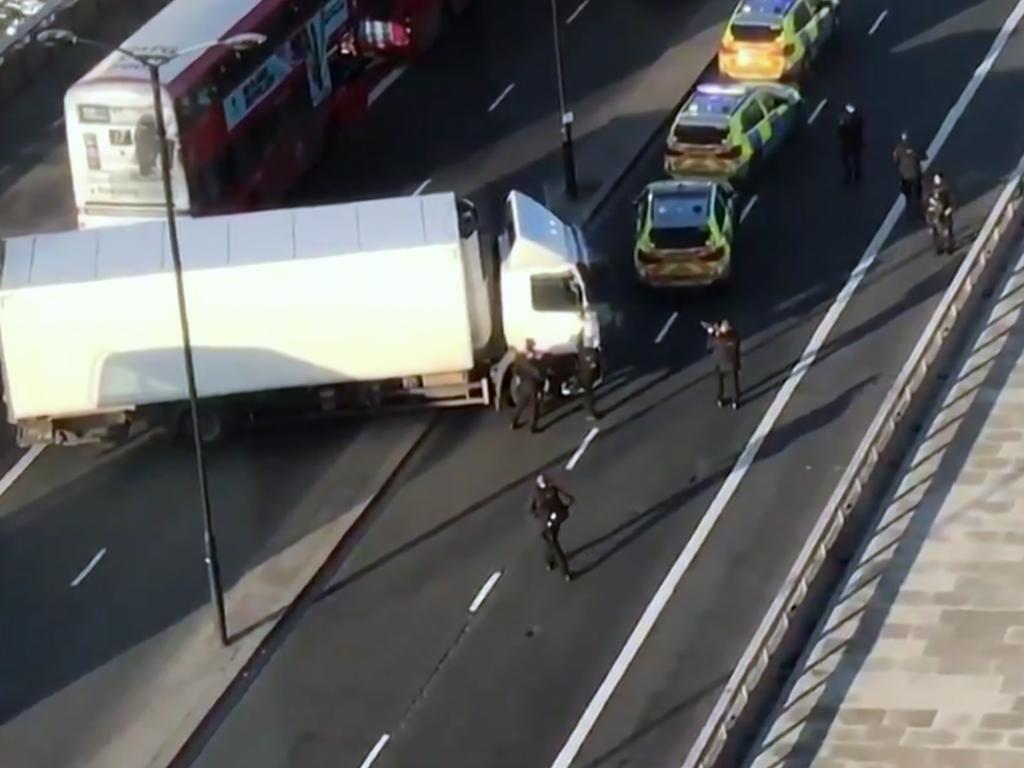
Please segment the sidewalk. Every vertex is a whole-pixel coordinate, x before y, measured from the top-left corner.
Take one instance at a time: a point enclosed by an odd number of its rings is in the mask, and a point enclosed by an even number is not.
[[[225,596],[230,631],[236,638],[229,648],[220,647],[210,610],[206,605],[0,726],[0,765],[48,768],[131,766],[161,768],[170,762],[202,720],[245,667],[297,595],[307,585],[337,545],[381,491],[426,432],[433,416],[424,413],[411,418],[379,419],[344,448],[254,560],[253,566]]]
[[[1024,254],[983,316],[938,407],[911,453],[896,490],[850,568],[796,668],[796,672],[747,764],[755,768],[839,768],[870,766],[874,768],[1019,768],[1024,765],[1024,358]]]

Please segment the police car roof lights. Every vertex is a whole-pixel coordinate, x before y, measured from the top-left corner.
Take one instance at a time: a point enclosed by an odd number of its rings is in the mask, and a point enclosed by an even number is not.
[[[747,91],[747,86],[740,84],[734,85],[705,83],[707,84],[699,84],[696,89],[697,93],[709,95],[728,96],[743,96]]]
[[[754,14],[762,16],[781,16],[786,14],[798,0],[748,0],[740,8],[741,14]]]

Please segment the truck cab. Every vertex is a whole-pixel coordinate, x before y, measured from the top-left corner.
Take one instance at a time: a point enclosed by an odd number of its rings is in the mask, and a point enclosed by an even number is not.
[[[600,331],[595,308],[591,304],[583,271],[587,269],[589,256],[582,235],[577,228],[566,224],[541,205],[522,193],[513,190],[506,199],[504,227],[498,238],[502,317],[505,340],[510,348],[523,350],[527,339],[533,339],[540,353],[554,355],[575,354],[580,338],[589,346],[600,347]]]

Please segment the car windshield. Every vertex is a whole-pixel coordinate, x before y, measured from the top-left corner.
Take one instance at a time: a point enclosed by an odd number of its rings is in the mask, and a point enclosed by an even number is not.
[[[782,32],[781,27],[758,24],[732,24],[731,31],[732,36],[735,40],[743,42],[762,43],[772,42],[776,40]]]
[[[728,133],[725,128],[714,126],[681,124],[675,127],[674,132],[675,142],[694,145],[716,145],[725,143]]]
[[[652,203],[651,240],[657,249],[681,249],[703,247],[707,244],[708,197],[707,193],[695,193],[681,192],[654,196]]]

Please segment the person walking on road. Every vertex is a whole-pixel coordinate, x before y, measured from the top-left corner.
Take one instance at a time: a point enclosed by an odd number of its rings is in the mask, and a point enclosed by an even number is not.
[[[955,249],[953,210],[954,203],[952,189],[945,177],[940,171],[933,176],[925,211],[927,222],[933,238],[936,254],[952,254]]]
[[[529,512],[541,525],[541,535],[545,545],[545,558],[548,571],[553,570],[557,566],[567,582],[572,580],[573,575],[569,567],[568,561],[559,539],[561,526],[569,518],[569,509],[576,499],[550,482],[546,475],[542,473],[537,475],[536,482],[528,507]]]
[[[848,184],[852,181],[859,184],[861,179],[862,157],[864,146],[864,129],[863,118],[860,111],[852,104],[847,104],[838,126],[838,133],[843,171],[843,185]]]
[[[741,340],[739,334],[726,318],[717,323],[702,323],[708,335],[707,346],[712,356],[717,378],[717,405],[721,408],[729,402],[734,410],[739,408],[741,397],[740,377],[741,361]],[[728,378],[732,382],[732,400],[725,399],[725,383]]]
[[[594,390],[597,384],[601,369],[600,352],[594,347],[586,343],[581,336],[577,344],[577,379],[582,391],[582,397],[590,419],[597,420],[602,417],[597,409]]]
[[[537,433],[541,402],[545,380],[536,351],[534,339],[526,339],[526,352],[517,352],[512,364],[514,379],[514,392],[516,399],[516,407],[511,424],[511,430],[519,429],[521,419],[527,409],[530,408],[530,433]]]
[[[900,183],[900,190],[906,201],[906,210],[913,216],[917,217],[921,215],[923,202],[922,162],[927,159],[926,154],[917,150],[910,142],[908,132],[903,132],[893,152],[893,160],[896,167]]]

